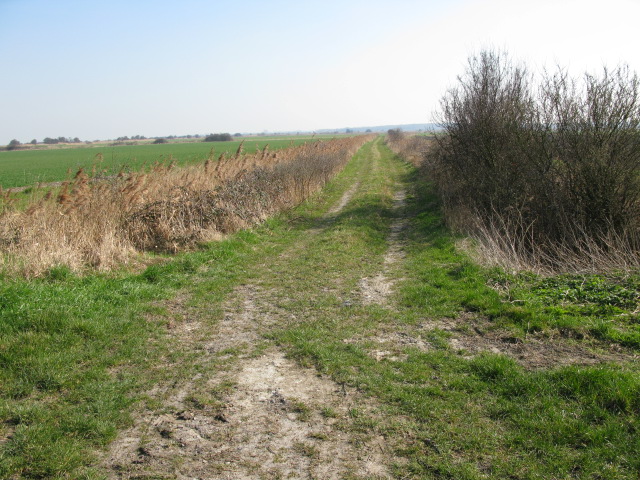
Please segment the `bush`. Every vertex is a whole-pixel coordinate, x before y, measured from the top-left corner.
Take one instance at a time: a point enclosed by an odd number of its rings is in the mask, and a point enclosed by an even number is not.
[[[168,143],[167,139],[163,138],[158,138],[154,140],[153,144],[163,144]]]
[[[398,129],[390,129],[387,131],[388,139],[392,142],[398,142],[403,140],[404,139],[404,135],[401,129],[397,128]]]
[[[234,138],[228,133],[220,133],[216,134],[210,134],[205,137],[204,142],[225,141],[230,141]]]
[[[8,150],[14,150],[18,149],[21,144],[18,140],[14,139],[10,141],[6,148]]]
[[[466,70],[455,87],[448,91],[441,101],[441,125],[445,134],[436,137],[436,147],[427,155],[427,166],[435,181],[449,220],[455,227],[480,236],[503,236],[495,245],[551,267],[564,262],[566,256],[586,256],[627,251],[633,259],[640,248],[640,92],[637,75],[624,66],[611,71],[605,69],[600,76],[586,74],[582,82],[571,78],[563,71],[543,76],[539,89],[523,65],[514,65],[505,54],[485,50],[470,59]]]

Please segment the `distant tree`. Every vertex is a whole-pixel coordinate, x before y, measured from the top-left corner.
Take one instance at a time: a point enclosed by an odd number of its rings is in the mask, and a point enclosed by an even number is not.
[[[45,137],[43,141],[44,144],[55,144],[59,143],[59,140],[57,139],[52,138],[48,137]]]
[[[236,137],[240,137],[243,135],[240,133],[236,133],[232,136]]]
[[[8,150],[14,150],[18,148],[21,144],[18,140],[14,139],[10,141],[6,148]]]
[[[36,139],[32,139],[30,143],[33,145],[36,145],[37,144],[37,140]]]
[[[65,137],[61,136],[62,137],[58,137],[58,139],[57,139],[59,143],[67,143],[68,141],[69,140]]]
[[[365,133],[372,133],[372,130],[370,129],[366,129]]]
[[[163,144],[168,143],[167,139],[163,138],[156,138],[153,143],[154,144]]]
[[[400,128],[395,128],[397,129],[389,129],[387,132],[389,139],[392,142],[400,141],[405,136]]]
[[[81,139],[80,141],[79,137],[75,137],[73,140],[73,143],[81,143]]]
[[[348,134],[354,133],[353,132],[353,130],[349,128],[347,128],[346,130],[345,128],[345,133]]]
[[[234,138],[228,133],[219,133],[217,134],[210,134],[206,136],[204,140],[205,142],[226,141],[230,141]]]

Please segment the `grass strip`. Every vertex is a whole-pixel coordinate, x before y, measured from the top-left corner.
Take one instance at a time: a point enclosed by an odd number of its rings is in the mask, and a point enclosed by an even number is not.
[[[454,347],[450,340],[473,329],[471,318],[482,319],[484,333],[500,329],[523,343],[537,333],[536,342],[551,341],[561,319],[551,316],[542,303],[530,300],[538,294],[524,283],[509,295],[494,286],[497,271],[481,269],[455,247],[458,239],[447,232],[427,183],[384,149],[377,182],[393,180],[413,187],[406,213],[411,219],[405,242],[405,262],[385,273],[396,280],[396,293],[389,305],[366,305],[357,299],[358,281],[380,269],[384,241],[391,221],[390,195],[378,186],[370,196],[363,190],[344,213],[345,222],[338,221],[306,248],[305,258],[293,260],[289,268],[311,272],[322,270],[332,278],[341,279],[338,288],[321,295],[328,276],[309,278],[298,291],[292,282],[287,296],[298,319],[273,337],[301,362],[314,365],[321,371],[380,400],[387,420],[377,428],[408,462],[397,462],[395,473],[400,478],[442,478],[469,479],[492,478],[636,478],[640,469],[638,423],[640,408],[640,374],[631,349],[626,361],[531,368],[504,354],[487,351],[480,353]],[[616,338],[605,336],[577,340],[580,348],[607,348]],[[607,322],[620,325],[629,320],[608,316]],[[456,319],[458,330],[441,327]],[[579,315],[571,317],[576,325],[586,320]]]

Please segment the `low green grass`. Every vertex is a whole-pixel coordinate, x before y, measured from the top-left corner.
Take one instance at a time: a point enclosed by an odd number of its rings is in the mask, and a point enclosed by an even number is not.
[[[120,273],[79,277],[62,268],[52,269],[45,279],[28,280],[0,278],[0,478],[102,478],[95,468],[97,451],[114,439],[117,432],[131,422],[130,414],[143,398],[142,392],[161,380],[171,369],[158,364],[165,356],[177,363],[183,354],[167,341],[166,332],[171,316],[161,301],[172,297],[180,289],[192,283],[198,271],[207,273],[208,308],[212,310],[241,276],[241,263],[254,254],[255,233],[243,232],[208,248],[149,266],[139,274]]]
[[[0,290],[0,478],[102,478],[91,453],[101,449],[130,421],[129,413],[142,396],[140,392],[167,376],[191,372],[188,360],[163,334],[170,316],[161,302],[179,290],[190,292],[190,305],[215,318],[225,297],[239,284],[252,284],[268,294],[280,322],[264,341],[277,342],[291,357],[370,397],[381,413],[373,418],[351,410],[353,434],[365,432],[380,434],[403,460],[391,469],[397,478],[443,479],[636,479],[640,470],[640,370],[636,361],[528,369],[509,356],[487,352],[475,355],[453,348],[448,341],[456,332],[424,328],[431,323],[476,316],[486,322],[488,328],[505,329],[526,342],[529,335],[542,342],[567,328],[576,334],[566,340],[585,348],[608,349],[637,330],[637,277],[540,277],[481,268],[456,248],[456,239],[447,231],[426,180],[380,145],[381,157],[376,161],[369,143],[322,193],[287,215],[271,219],[258,228],[148,267],[144,272],[76,277],[63,269],[53,269],[47,278],[31,281],[1,279]],[[410,220],[403,234],[405,256],[384,273],[395,282],[395,293],[382,305],[365,305],[360,295],[360,280],[382,272],[390,224],[401,213]],[[356,180],[361,182],[351,202],[335,216],[322,216]],[[401,184],[409,190],[408,204],[400,213],[393,211],[393,191]],[[172,360],[172,368],[152,368],[164,356]],[[630,357],[640,349],[632,340],[625,344]],[[393,355],[376,359],[378,349],[393,349]],[[423,342],[390,342],[397,335]],[[332,419],[339,414],[328,407],[321,414]],[[298,405],[298,414],[304,416],[304,406]]]
[[[159,161],[164,162],[174,160],[179,165],[202,162],[207,158],[212,148],[217,156],[224,152],[235,153],[243,139],[226,142],[190,142],[159,144],[124,145],[112,146],[102,144],[94,146],[35,150],[0,151],[0,187],[5,188],[33,185],[39,182],[52,182],[64,180],[70,173],[74,174],[81,166],[88,171],[95,165],[98,170],[111,174],[117,173],[122,168],[132,171],[139,170],[145,165],[150,166]],[[302,143],[330,137],[326,136],[291,136],[289,137],[252,137],[244,140],[243,148],[245,152],[252,153],[268,144],[271,151]]]
[[[456,249],[456,238],[447,232],[428,184],[413,172],[401,169],[388,151],[378,183],[393,179],[415,186],[406,211],[412,222],[406,233],[406,260],[386,275],[396,277],[397,292],[389,306],[363,306],[357,299],[357,281],[380,268],[381,243],[391,220],[388,197],[380,194],[384,189],[373,187],[371,197],[363,192],[319,241],[307,246],[305,256],[292,261],[293,270],[307,272],[296,276],[288,291],[291,311],[309,313],[302,320],[272,335],[297,360],[314,366],[339,382],[360,389],[379,401],[386,421],[375,427],[408,463],[395,465],[397,478],[469,479],[496,478],[514,479],[555,478],[636,478],[640,469],[638,420],[640,413],[640,370],[633,358],[634,342],[629,342],[628,361],[587,366],[575,365],[533,370],[519,364],[513,357],[489,352],[474,355],[454,349],[447,340],[455,334],[438,328],[425,330],[424,325],[471,314],[483,318],[489,328],[505,329],[525,339],[527,334],[537,334],[541,342],[563,325],[572,324],[574,328],[593,333],[590,322],[595,319],[608,325],[606,332],[576,340],[584,348],[605,349],[620,341],[615,331],[627,331],[637,308],[637,284],[635,279],[567,278],[544,279],[529,275],[517,280],[503,272],[481,268]],[[419,348],[414,344],[383,344],[390,332],[398,332],[426,342],[429,348]],[[328,277],[341,279],[342,289],[325,295],[318,294]],[[494,287],[500,275],[516,285],[508,291]],[[393,356],[380,359],[373,354],[379,349],[393,349]],[[559,303],[565,317],[552,313]],[[324,271],[321,280],[313,276],[313,271]]]
[[[128,393],[137,382],[135,372],[127,370],[126,365],[132,361],[144,369],[147,342],[156,327],[144,321],[144,302],[158,297],[162,289],[142,277],[122,276],[76,278],[63,269],[56,269],[44,280],[30,281],[4,279],[0,284],[0,408],[0,477],[53,478],[72,471],[84,464],[87,446],[102,446],[115,437],[117,427],[127,420],[126,410],[131,402]]]
[[[582,339],[593,338],[609,344],[613,343],[640,351],[640,274],[623,273],[602,275],[593,274],[585,275],[561,275],[545,278],[529,274],[510,275],[498,270],[490,272],[492,280],[502,293],[502,298],[514,299],[526,308],[522,309],[523,315],[516,315],[513,320],[521,329],[531,322],[526,313],[529,308],[536,311],[535,328],[564,336]]]

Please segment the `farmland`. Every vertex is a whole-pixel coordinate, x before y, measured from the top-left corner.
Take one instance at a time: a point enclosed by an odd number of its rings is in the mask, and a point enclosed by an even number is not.
[[[213,147],[216,155],[235,152],[243,140],[236,140],[228,142],[185,142],[179,143],[127,145],[101,144],[83,147],[34,149],[11,151],[0,151],[0,187],[7,188],[26,186],[42,182],[52,182],[64,180],[70,173],[74,173],[81,167],[89,170],[95,165],[100,171],[104,170],[108,174],[114,174],[123,168],[128,171],[135,171],[159,161],[175,161],[177,165],[185,165],[202,161],[207,158]],[[305,136],[252,137],[244,140],[243,150],[249,154],[268,145],[271,151],[293,145],[298,145],[313,139],[332,138],[326,135],[317,137]]]

